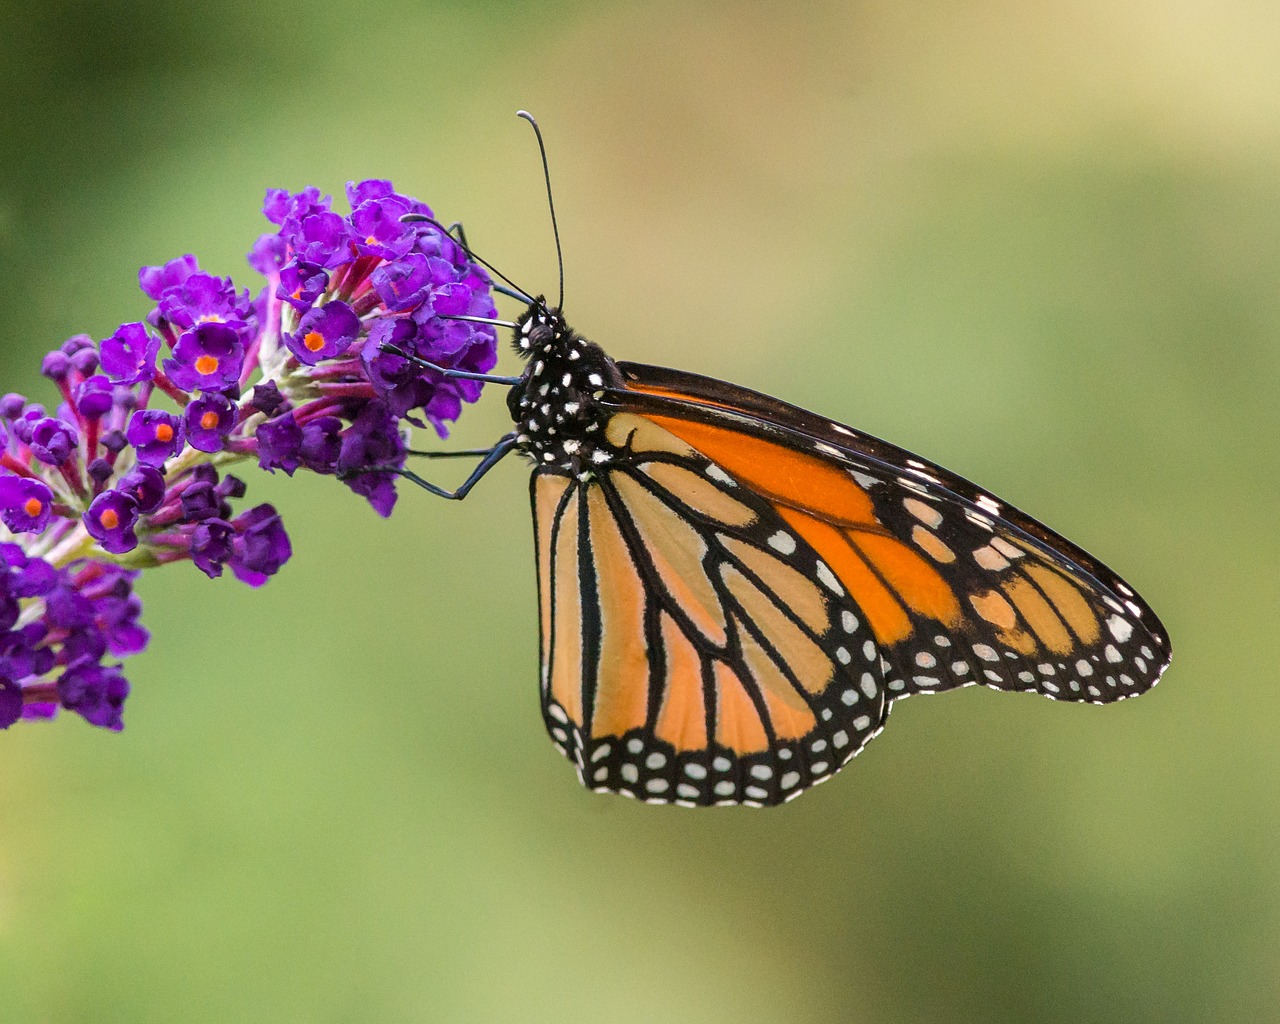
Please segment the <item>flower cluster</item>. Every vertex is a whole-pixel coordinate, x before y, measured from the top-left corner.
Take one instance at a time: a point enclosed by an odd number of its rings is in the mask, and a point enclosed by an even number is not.
[[[494,317],[490,279],[433,219],[429,208],[378,179],[347,185],[351,214],[339,216],[317,189],[268,191],[264,213],[279,229],[259,238],[248,260],[268,281],[257,296],[201,269],[192,255],[139,271],[140,288],[155,305],[144,320],[124,324],[100,343],[80,334],[46,355],[41,369],[62,395],[53,411],[13,393],[0,398],[0,681],[0,727],[70,708],[93,724],[118,729],[128,685],[118,666],[103,661],[139,652],[148,642],[132,587],[138,569],[188,559],[212,579],[228,568],[240,580],[259,587],[291,556],[290,542],[276,509],[266,504],[235,513],[246,484],[224,468],[244,460],[291,475],[300,468],[338,477],[385,517],[394,507],[396,472],[404,466],[408,425],[432,426],[440,434],[480,394],[481,383],[444,376],[414,360],[483,374],[497,362],[494,328],[462,317]]]

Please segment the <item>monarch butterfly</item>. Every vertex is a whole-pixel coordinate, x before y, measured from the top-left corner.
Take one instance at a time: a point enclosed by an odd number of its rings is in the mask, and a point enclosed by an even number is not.
[[[530,484],[539,596],[542,711],[546,727],[585,785],[657,803],[773,805],[789,800],[835,773],[884,727],[893,700],[979,683],[1071,701],[1106,703],[1140,694],[1155,684],[1170,661],[1170,640],[1152,609],[1115,573],[1066,539],[968,481],[887,442],[759,393],[692,373],[614,360],[567,324],[560,304],[514,291],[528,306],[511,328],[525,371],[514,378],[440,370],[506,385],[514,429],[489,450],[463,485],[450,493],[406,470],[402,474],[442,497],[461,498],[502,456],[517,450],[535,463]]]

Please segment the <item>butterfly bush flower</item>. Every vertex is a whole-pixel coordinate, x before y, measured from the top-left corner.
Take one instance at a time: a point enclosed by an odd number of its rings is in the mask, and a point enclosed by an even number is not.
[[[119,661],[143,650],[149,640],[134,585],[140,570],[186,560],[211,579],[229,573],[252,587],[262,586],[293,553],[281,516],[271,504],[239,509],[247,485],[227,468],[244,462],[292,476],[301,469],[336,477],[384,517],[396,504],[395,471],[403,467],[410,426],[431,426],[441,436],[482,389],[479,382],[449,378],[408,359],[485,373],[497,362],[494,328],[453,317],[494,317],[490,279],[452,238],[433,222],[430,208],[377,179],[347,185],[351,214],[340,215],[317,189],[267,191],[264,212],[277,229],[259,238],[249,255],[250,266],[267,278],[259,294],[205,271],[191,254],[139,271],[140,290],[155,305],[142,320],[123,324],[100,342],[78,334],[44,357],[40,372],[58,389],[59,401],[50,408],[13,393],[0,397],[0,726],[70,711],[99,727],[119,731],[130,687]]]

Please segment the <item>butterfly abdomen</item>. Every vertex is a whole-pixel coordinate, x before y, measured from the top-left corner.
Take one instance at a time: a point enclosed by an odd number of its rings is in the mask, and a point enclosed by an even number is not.
[[[599,398],[605,389],[622,387],[621,373],[599,347],[578,335],[567,325],[558,310],[548,310],[536,301],[515,325],[516,350],[529,361],[521,381],[508,395],[509,408],[517,429],[517,447],[541,468],[561,470],[583,480],[589,479],[594,467],[602,466],[613,458],[603,434],[603,426],[611,412],[600,405]]]

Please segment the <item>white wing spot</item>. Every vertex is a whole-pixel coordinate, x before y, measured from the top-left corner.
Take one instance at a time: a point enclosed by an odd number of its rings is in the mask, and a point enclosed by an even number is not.
[[[990,545],[1009,559],[1015,559],[1023,556],[1026,553],[1000,536],[991,538]]]
[[[1131,637],[1133,630],[1132,623],[1116,614],[1107,621],[1108,628],[1115,640],[1120,643],[1124,643]]]
[[[769,537],[768,542],[769,546],[784,555],[790,555],[794,553],[797,547],[795,539],[789,534],[780,530]]]
[[[916,498],[907,498],[902,501],[905,509],[915,518],[931,529],[935,529],[943,523],[942,513],[934,507]]]
[[[707,769],[702,765],[691,761],[684,766],[684,773],[691,778],[700,780],[706,778],[707,774]]]
[[[858,621],[852,612],[846,610],[842,612],[842,627],[846,633],[852,633],[856,631],[858,627]]]
[[[838,580],[826,564],[819,560],[816,565],[816,574],[821,582],[826,586],[834,593],[839,596],[843,596],[844,591]]]
[[[639,773],[637,766],[630,763],[626,763],[621,766],[620,773],[622,779],[628,783],[633,784],[638,781]]]
[[[995,662],[999,660],[999,656],[995,650],[989,646],[984,644],[978,644],[973,646],[974,653],[985,661],[991,662]]]
[[[838,661],[844,665],[848,665],[852,659],[850,652],[845,647],[841,646],[836,649],[836,656]]]
[[[1000,571],[1009,566],[1010,562],[991,546],[984,546],[972,552],[975,562],[981,567],[990,571]]]

